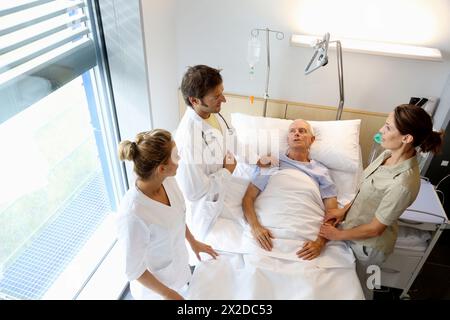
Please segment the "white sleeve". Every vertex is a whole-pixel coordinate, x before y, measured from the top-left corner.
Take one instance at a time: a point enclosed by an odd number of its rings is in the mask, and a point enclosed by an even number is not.
[[[186,198],[190,201],[197,201],[205,196],[208,201],[214,201],[218,199],[219,193],[223,191],[225,183],[231,178],[231,174],[227,169],[223,168],[220,169],[214,173],[207,175],[206,173],[207,169],[204,163],[197,164],[193,162],[193,157],[192,152],[187,151],[187,147],[184,152],[181,152],[181,158],[176,177],[178,183]]]
[[[143,221],[133,215],[127,215],[119,221],[118,232],[118,238],[121,249],[125,259],[125,272],[129,281],[136,280],[144,273],[147,268],[146,263],[146,257],[149,244],[150,235],[149,230]]]

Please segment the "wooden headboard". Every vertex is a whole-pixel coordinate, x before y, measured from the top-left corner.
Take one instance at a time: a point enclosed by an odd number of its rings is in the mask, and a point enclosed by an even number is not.
[[[326,121],[335,120],[337,108],[303,103],[279,100],[268,100],[266,117],[291,119],[295,119],[299,118],[307,120]],[[372,112],[358,109],[349,109],[344,106],[341,120],[357,119],[361,119],[360,142],[364,167],[368,165],[367,161],[373,142],[373,136],[384,124],[387,117],[387,113]],[[226,93],[225,95],[227,102],[223,104],[221,113],[231,125],[231,118],[230,114],[236,112],[258,116],[263,116],[263,110],[264,100],[261,98],[255,98],[252,105],[248,96]],[[186,107],[180,91],[179,92],[179,103],[180,119],[184,112]]]

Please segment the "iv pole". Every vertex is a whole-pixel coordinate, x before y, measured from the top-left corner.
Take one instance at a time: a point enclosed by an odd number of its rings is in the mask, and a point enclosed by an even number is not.
[[[270,68],[270,50],[269,33],[271,32],[276,33],[276,40],[280,40],[284,39],[284,33],[280,31],[272,30],[268,28],[262,29],[261,29],[256,28],[251,31],[251,35],[254,37],[258,37],[260,31],[262,31],[266,32],[266,44],[267,60],[266,77],[266,81],[264,97],[264,103],[263,116],[266,117],[267,108],[267,104],[269,96],[268,91],[269,84]]]

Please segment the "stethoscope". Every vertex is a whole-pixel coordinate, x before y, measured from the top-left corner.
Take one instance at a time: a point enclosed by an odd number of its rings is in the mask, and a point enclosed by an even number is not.
[[[225,119],[220,113],[215,113],[219,115],[224,122],[226,126],[228,135],[234,135],[235,131],[234,128],[230,127],[226,120]],[[206,145],[209,146],[208,142],[207,141],[206,136],[203,130],[202,131],[202,137]]]

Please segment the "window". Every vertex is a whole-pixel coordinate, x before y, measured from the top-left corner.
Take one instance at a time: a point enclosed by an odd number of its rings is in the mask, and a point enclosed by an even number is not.
[[[79,0],[10,0],[1,0],[0,7],[0,143],[2,150],[0,158],[0,272],[0,296],[16,299],[41,299],[55,286],[55,281],[78,256],[80,251],[104,224],[117,205],[118,200],[126,186],[121,167],[116,158],[115,146],[118,140],[114,110],[109,102],[102,57],[93,24],[95,11],[91,3]],[[83,285],[113,243],[114,237],[110,235],[109,244],[98,247],[95,258],[85,276],[79,276],[79,286]],[[74,288],[74,296],[81,288]]]

